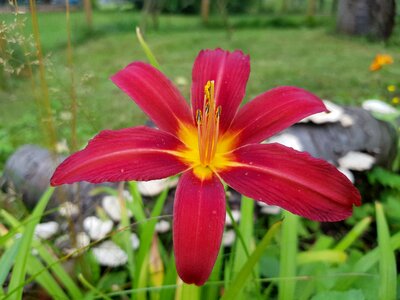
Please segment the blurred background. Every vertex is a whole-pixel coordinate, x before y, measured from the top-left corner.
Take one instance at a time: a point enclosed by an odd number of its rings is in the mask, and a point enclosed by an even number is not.
[[[225,0],[212,1],[178,0],[174,1],[160,0],[135,1],[121,0],[73,0],[68,3],[61,0],[41,1],[35,3],[37,14],[32,20],[28,0],[17,2],[1,0],[0,11],[0,167],[12,150],[24,143],[48,144],[61,143],[71,146],[71,138],[80,146],[101,129],[113,129],[141,124],[146,120],[130,99],[119,91],[108,78],[132,61],[146,59],[135,35],[135,28],[139,26],[161,66],[163,72],[177,84],[185,95],[189,96],[192,63],[200,49],[208,48],[241,49],[250,55],[252,70],[245,101],[270,88],[281,85],[294,85],[308,89],[324,99],[344,104],[360,104],[363,100],[375,98],[390,102],[393,97],[387,91],[387,85],[398,84],[400,37],[400,30],[396,23],[398,16],[394,0],[256,0],[247,1]],[[376,72],[369,71],[369,67],[377,53],[386,53],[394,57],[395,64]],[[75,137],[71,137],[70,120],[77,118]],[[66,19],[66,3],[70,12]],[[42,52],[37,56],[38,46]]]

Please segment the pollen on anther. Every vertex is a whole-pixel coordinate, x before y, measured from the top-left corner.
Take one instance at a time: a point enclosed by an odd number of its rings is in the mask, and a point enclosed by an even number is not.
[[[197,109],[196,114],[196,119],[197,125],[201,124],[202,118],[202,114],[200,110],[201,109]]]

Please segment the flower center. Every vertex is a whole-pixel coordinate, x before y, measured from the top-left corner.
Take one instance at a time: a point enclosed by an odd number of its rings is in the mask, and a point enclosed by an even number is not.
[[[200,161],[203,166],[208,166],[212,161],[214,157],[216,152],[219,133],[219,123],[221,112],[221,106],[216,107],[215,94],[215,85],[214,81],[208,81],[204,88],[204,101],[203,110],[197,109],[196,114],[196,119],[198,135],[198,144],[200,157]]]

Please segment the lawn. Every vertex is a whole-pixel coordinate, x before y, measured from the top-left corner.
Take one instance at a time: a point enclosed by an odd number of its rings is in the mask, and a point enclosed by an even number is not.
[[[170,229],[162,231],[155,228],[163,221],[171,226],[174,189],[165,188],[152,196],[145,195],[136,182],[121,183],[118,188],[95,186],[85,197],[77,196],[75,191],[86,192],[85,184],[69,186],[75,193],[69,200],[83,206],[73,215],[65,203],[55,205],[52,201],[62,199],[67,193],[60,188],[54,199],[50,187],[37,202],[36,208],[28,213],[20,196],[11,189],[0,194],[0,298],[22,299],[22,295],[48,295],[55,299],[194,299],[240,299],[317,300],[326,299],[395,300],[399,279],[395,264],[396,252],[400,247],[400,177],[397,171],[376,168],[370,171],[355,172],[355,183],[362,195],[363,205],[354,208],[354,215],[344,222],[330,223],[314,222],[282,210],[267,214],[262,211],[273,207],[260,206],[252,199],[240,196],[232,190],[223,191],[220,184],[220,200],[228,202],[225,235],[231,234],[231,241],[220,248],[217,260],[209,281],[202,287],[184,284],[177,274]],[[202,25],[198,16],[162,15],[157,30],[148,24],[145,37],[161,68],[189,100],[192,63],[201,49],[209,48],[240,49],[251,56],[251,71],[245,102],[268,89],[284,85],[295,85],[311,91],[320,97],[344,105],[360,105],[365,99],[381,99],[389,103],[394,94],[398,93],[400,49],[398,36],[386,44],[362,38],[342,36],[335,33],[334,20],[332,16],[319,16],[312,20],[299,15],[276,16],[250,15],[231,16],[226,29],[215,16],[206,27]],[[60,12],[39,13],[41,44],[45,58],[45,82],[40,82],[38,68],[35,64],[33,80],[27,76],[6,76],[0,90],[0,176],[6,160],[18,146],[30,143],[46,146],[48,132],[42,129],[36,94],[43,100],[39,84],[47,84],[51,106],[50,114],[57,131],[56,141],[71,145],[72,94],[76,92],[78,147],[83,147],[91,137],[103,129],[116,129],[142,124],[147,120],[133,101],[116,87],[108,78],[134,60],[146,61],[146,57],[135,35],[135,27],[142,22],[142,16],[136,12],[94,12],[93,29],[87,29],[83,12],[71,13],[72,63],[68,62],[65,14]],[[289,168],[298,171],[301,165],[283,160],[282,166],[270,172],[271,179],[276,175],[288,183],[277,192],[279,201],[292,201],[289,194],[305,195],[298,206],[311,211],[330,211],[345,205],[336,197],[354,201],[354,188],[337,170],[307,158],[307,172],[292,176]],[[51,217],[54,212],[61,228],[53,239],[39,239],[36,225]],[[370,64],[378,52],[392,55],[394,63],[377,72],[368,71]],[[199,196],[208,180],[203,177],[199,191],[194,183],[189,200],[216,200]],[[255,175],[255,189],[275,187],[275,181],[262,181]],[[19,30],[28,36],[32,31],[29,15],[18,15],[19,20],[26,19],[26,26]],[[81,225],[88,215],[97,222],[89,228]],[[13,24],[14,15],[1,14],[6,24]],[[332,194],[332,206],[324,203],[326,194]],[[98,250],[109,263],[100,263]],[[36,170],[24,166],[28,177]],[[308,204],[323,199],[319,208]],[[12,44],[13,31],[8,37],[7,44]],[[337,184],[338,192],[325,182]],[[111,215],[110,210],[116,209],[117,219]],[[187,219],[187,224],[204,224]],[[132,242],[133,233],[141,246]],[[167,144],[163,137],[155,144]],[[242,186],[252,186],[253,182],[247,181]],[[101,144],[102,152],[110,149]],[[242,165],[235,162],[228,168]],[[101,246],[113,244],[113,249]],[[88,240],[81,241],[82,233]]]
[[[254,28],[233,25],[231,32],[217,26],[205,29],[196,16],[161,16],[159,30],[147,29],[146,39],[168,77],[177,82],[184,95],[189,96],[192,63],[200,49],[211,48],[241,49],[250,55],[252,70],[247,90],[246,100],[270,88],[281,85],[294,85],[308,89],[322,98],[345,104],[356,105],[366,99],[381,98],[385,91],[385,86],[395,80],[389,72],[373,74],[367,69],[376,53],[390,53],[396,61],[400,59],[398,48],[395,44],[387,47],[381,43],[374,43],[362,38],[353,38],[336,35],[331,17],[321,17],[315,27],[299,26],[258,26]],[[77,96],[79,104],[78,118],[79,141],[83,145],[89,137],[104,128],[114,129],[143,123],[145,118],[132,101],[113,85],[108,78],[133,60],[147,60],[135,37],[135,26],[140,22],[140,15],[132,12],[97,12],[94,16],[94,27],[92,33],[86,30],[83,12],[74,12],[72,16],[73,59]],[[59,140],[69,135],[61,114],[69,110],[70,88],[69,71],[67,67],[65,14],[56,12],[39,14],[42,43],[47,64],[47,77],[52,105],[59,130]],[[1,137],[13,148],[25,143],[39,143],[43,140],[36,125],[35,101],[29,80],[20,79],[9,84],[9,89],[0,91]],[[241,17],[232,17],[231,23],[243,24]],[[27,18],[25,31],[29,33],[32,26]],[[8,22],[14,18],[10,15],[3,15]],[[398,68],[395,64],[392,69]]]

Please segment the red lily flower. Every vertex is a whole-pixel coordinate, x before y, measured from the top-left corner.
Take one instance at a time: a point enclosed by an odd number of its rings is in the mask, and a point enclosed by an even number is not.
[[[108,181],[151,180],[158,179],[182,173],[176,190],[173,220],[173,239],[178,275],[187,283],[203,284],[208,278],[215,262],[221,243],[225,218],[225,194],[222,181],[241,193],[256,200],[272,205],[277,205],[293,213],[318,221],[339,221],[351,216],[353,204],[360,205],[360,194],[347,179],[331,164],[278,144],[263,144],[259,143],[309,115],[327,110],[321,100],[305,90],[295,87],[279,87],[263,93],[239,109],[250,71],[250,59],[240,51],[229,52],[218,49],[201,51],[194,64],[191,92],[192,110],[178,90],[161,72],[149,65],[141,62],[132,63],[112,77],[113,82],[132,98],[160,129],[153,129],[141,126],[112,131],[108,130],[103,131],[90,141],[86,148],[70,156],[56,170],[51,180],[52,186],[81,181],[96,183]]]

